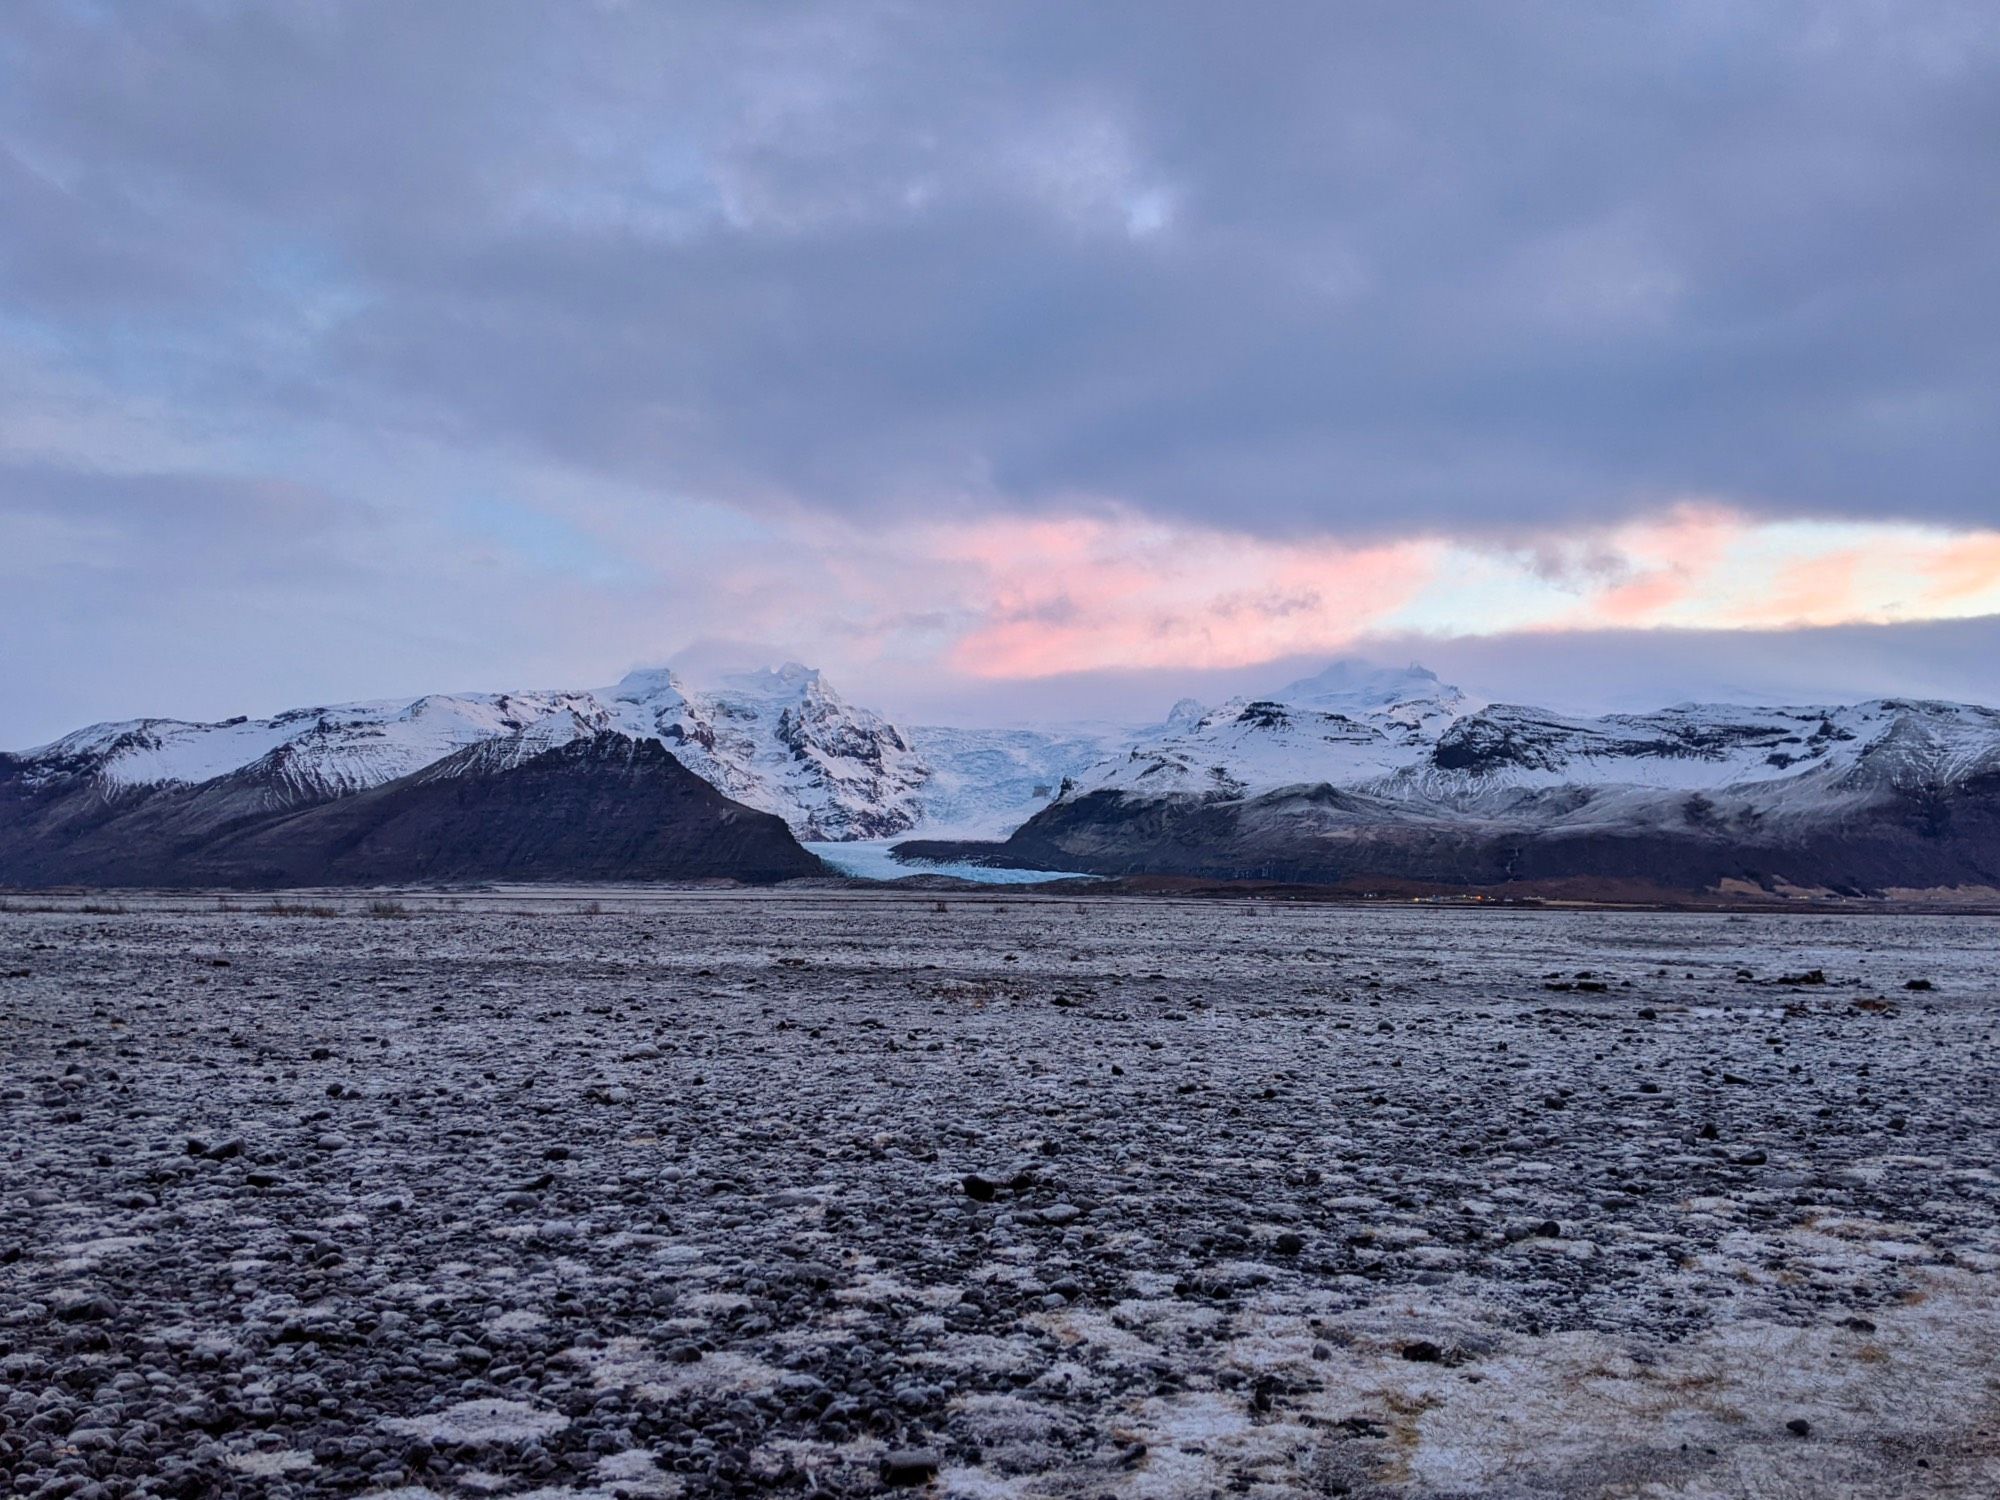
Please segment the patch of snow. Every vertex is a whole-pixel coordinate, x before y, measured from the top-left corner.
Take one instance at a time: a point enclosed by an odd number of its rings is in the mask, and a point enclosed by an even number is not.
[[[252,1476],[269,1478],[315,1467],[315,1460],[310,1452],[297,1449],[278,1449],[231,1454],[223,1460],[228,1467]]]
[[[425,1438],[435,1443],[511,1443],[546,1437],[569,1426],[569,1418],[559,1413],[540,1410],[524,1402],[498,1398],[485,1398],[460,1402],[438,1413],[410,1418],[390,1418],[383,1421],[384,1426],[400,1435]]]

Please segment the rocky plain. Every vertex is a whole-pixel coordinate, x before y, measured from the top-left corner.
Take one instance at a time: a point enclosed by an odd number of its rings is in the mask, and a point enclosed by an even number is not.
[[[956,1496],[1990,1496],[2000,1492],[2000,920],[1972,917],[1607,913],[818,890],[605,890],[443,894],[55,899],[0,911],[0,1480],[21,1496],[573,1497],[916,1493]]]

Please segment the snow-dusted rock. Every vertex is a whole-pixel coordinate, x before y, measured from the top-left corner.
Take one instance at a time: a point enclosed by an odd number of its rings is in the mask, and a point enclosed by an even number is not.
[[[1727,883],[1863,891],[2000,884],[2000,712],[1922,699],[1772,708],[1691,703],[1649,714],[1578,717],[1515,705],[1483,705],[1419,667],[1394,672],[1343,664],[1265,697],[1236,699],[1202,712],[1180,704],[1161,729],[1086,771],[997,849],[933,840],[904,848],[905,855],[936,860],[982,858],[1045,869],[1333,882],[1385,878],[1452,885],[1499,885],[1526,880],[1635,882],[1682,891]]]
[[[164,786],[192,787],[253,770],[273,801],[306,803],[380,786],[441,763],[473,744],[493,746],[481,764],[513,763],[574,740],[610,731],[663,744],[688,767],[735,801],[782,816],[803,839],[873,838],[909,829],[919,818],[915,795],[929,771],[895,726],[870,710],[849,706],[815,670],[791,662],[776,669],[733,674],[712,690],[695,692],[665,668],[634,671],[610,689],[428,696],[406,703],[384,701],[292,710],[267,719],[204,723],[149,718],[91,726],[18,757],[24,785],[41,788],[83,778],[111,791]]]

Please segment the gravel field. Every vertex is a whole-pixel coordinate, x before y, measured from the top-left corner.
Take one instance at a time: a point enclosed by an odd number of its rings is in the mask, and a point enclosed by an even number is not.
[[[22,1495],[674,1496],[867,1493],[902,1484],[957,1496],[1992,1496],[2000,1493],[1999,922],[1984,918],[1656,915],[834,892],[500,892],[369,911],[351,895],[270,913],[251,901],[127,899],[111,911],[0,911],[0,1478]]]

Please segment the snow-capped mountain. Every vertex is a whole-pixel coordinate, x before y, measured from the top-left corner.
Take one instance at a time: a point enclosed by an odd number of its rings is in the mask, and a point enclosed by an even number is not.
[[[784,817],[801,840],[841,840],[880,837],[914,827],[920,817],[917,796],[930,771],[897,727],[873,711],[847,704],[816,670],[789,662],[778,668],[730,673],[712,689],[687,695],[669,672],[631,673],[613,693],[614,701],[638,716],[616,726],[628,733],[645,733],[648,722],[683,762],[734,800]]]
[[[1864,766],[1902,765],[1903,775],[1951,781],[1992,768],[2000,751],[2000,714],[1987,708],[1916,700],[1881,700],[1852,705],[1764,708],[1690,703],[1648,714],[1578,717],[1517,705],[1484,705],[1420,667],[1384,671],[1344,663],[1260,698],[1239,698],[1197,713],[1180,704],[1164,730],[1075,777],[1070,796],[1111,790],[1142,796],[1249,796],[1298,785],[1324,785],[1455,805],[1507,790],[1574,786],[1717,790],[1739,785],[1789,783],[1825,787]]]
[[[590,695],[540,693],[428,696],[409,702],[373,702],[293,710],[264,720],[239,718],[209,724],[157,718],[95,724],[23,754],[31,783],[91,777],[112,788],[198,784],[257,765],[269,771],[275,792],[310,799],[354,792],[400,778],[472,744],[513,734],[543,719],[583,705]]]
[[[31,786],[89,778],[108,790],[200,784],[248,771],[269,806],[297,805],[367,790],[441,763],[472,744],[490,746],[480,764],[518,763],[546,749],[609,731],[658,743],[729,798],[783,817],[798,837],[812,842],[879,839],[912,831],[966,837],[1001,836],[1047,804],[1064,781],[1117,754],[1148,729],[1105,724],[987,729],[925,726],[906,733],[877,712],[846,702],[817,669],[790,664],[728,672],[697,688],[666,668],[640,669],[603,689],[449,694],[297,709],[268,718],[205,723],[155,718],[93,725],[17,757]]]
[[[782,820],[729,799],[675,758],[659,739],[580,730],[580,720],[566,709],[506,735],[475,741],[417,771],[364,789],[314,797],[298,782],[273,781],[268,764],[282,745],[249,764],[200,782],[117,783],[87,775],[30,777],[19,757],[0,756],[0,885],[286,886],[504,880],[728,880],[757,883],[824,876],[826,867],[798,844]]]
[[[271,805],[312,802],[384,785],[441,762],[471,745],[491,742],[496,756],[517,761],[577,739],[610,732],[657,742],[732,800],[781,816],[802,839],[870,838],[902,832],[919,821],[915,794],[930,772],[894,725],[869,710],[848,705],[816,671],[791,662],[778,668],[732,674],[709,690],[693,691],[666,669],[636,670],[610,689],[426,696],[409,702],[382,701],[293,710],[268,719],[203,724],[155,718],[95,725],[17,757],[31,787],[88,778],[110,791],[151,786],[195,786],[251,771]]]
[[[1242,794],[1305,782],[1347,783],[1380,777],[1410,764],[1450,726],[1480,705],[1421,667],[1386,669],[1340,661],[1319,674],[1260,697],[1236,697],[1210,710],[1183,698],[1159,729],[1136,740],[1120,757],[1107,759],[1075,776],[1074,793],[1111,788],[1144,796]]]
[[[1475,885],[1527,878],[1629,878],[1705,888],[1726,880],[1863,890],[1905,886],[2000,884],[2000,713],[1980,707],[1908,699],[1784,709],[1689,704],[1649,714],[1584,718],[1513,705],[1483,705],[1418,667],[1393,672],[1345,664],[1272,693],[1199,711],[1180,704],[1163,729],[1083,773],[1001,846],[938,842],[900,846],[909,857],[991,859],[1043,868],[1331,881],[1372,875]]]
[[[641,670],[602,690],[442,695],[309,709],[208,725],[155,718],[94,726],[22,755],[0,755],[0,846],[10,828],[39,830],[48,870],[75,828],[113,829],[137,807],[153,848],[194,849],[238,826],[395,786],[540,768],[518,785],[545,784],[551,755],[585,743],[654,745],[736,805],[777,815],[804,841],[903,841],[904,857],[998,862],[1026,868],[1334,881],[1379,876],[1448,883],[1641,878],[1683,889],[1732,881],[1859,890],[2000,883],[2000,712],[1915,699],[1779,709],[1689,704],[1653,713],[1584,717],[1476,700],[1420,667],[1385,669],[1345,662],[1268,694],[1207,707],[1184,699],[1155,725],[902,731],[875,712],[846,703],[816,670],[794,664],[727,674],[696,689],[667,669]]]

